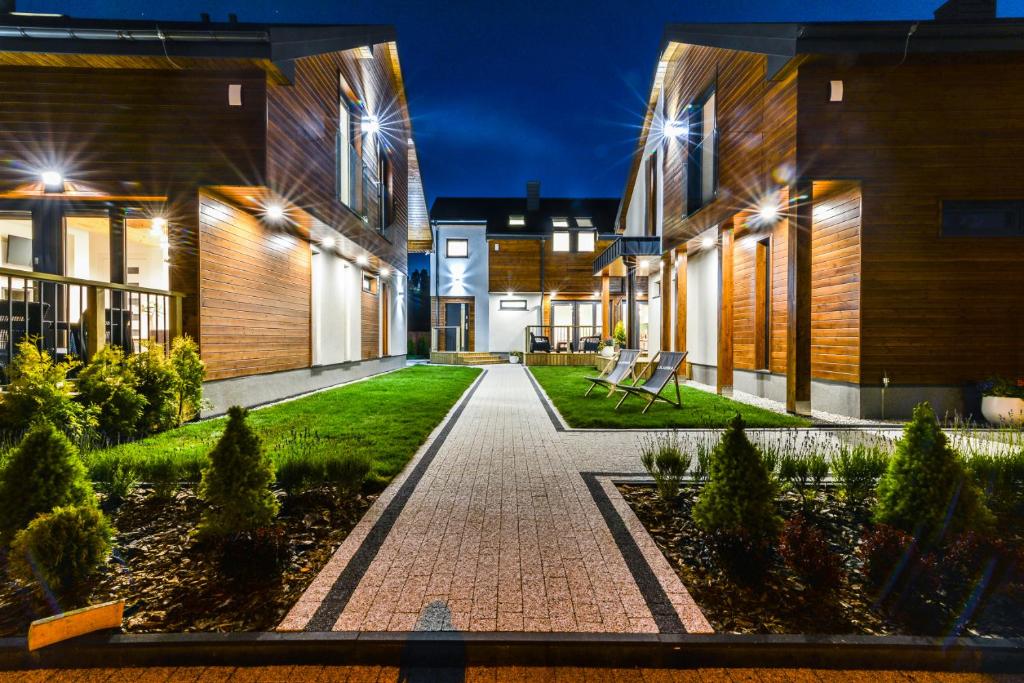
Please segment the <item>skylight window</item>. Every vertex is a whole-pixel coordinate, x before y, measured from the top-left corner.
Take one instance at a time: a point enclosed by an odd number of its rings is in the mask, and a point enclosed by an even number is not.
[[[581,228],[593,228],[593,223],[591,217],[577,217],[576,222],[577,226]]]
[[[522,215],[509,215],[509,226],[525,226],[525,217]]]
[[[595,251],[595,231],[581,231],[577,233],[577,251],[582,252],[591,252]]]
[[[553,234],[553,238],[552,247],[554,252],[569,252],[571,247],[570,244],[570,233],[567,231],[555,231]]]
[[[558,228],[568,228],[569,226],[568,217],[553,217],[552,220],[553,227]]]

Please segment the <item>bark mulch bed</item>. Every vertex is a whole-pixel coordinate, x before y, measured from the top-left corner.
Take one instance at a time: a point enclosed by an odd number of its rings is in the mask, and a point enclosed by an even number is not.
[[[376,498],[376,493],[337,503],[327,488],[283,499],[279,519],[282,528],[283,562],[278,570],[250,572],[248,577],[226,569],[211,551],[196,544],[190,534],[198,523],[202,507],[192,487],[182,487],[170,501],[160,501],[148,490],[137,489],[119,506],[106,512],[117,531],[112,559],[94,579],[89,596],[79,602],[86,605],[121,598],[126,598],[125,632],[253,631],[274,629]],[[0,636],[25,634],[30,621],[50,615],[74,605],[60,605],[50,596],[15,586],[5,579],[0,585]]]
[[[970,617],[957,625],[975,601],[970,599],[972,587],[888,594],[868,581],[858,548],[870,523],[871,500],[852,505],[842,502],[832,490],[819,491],[806,508],[795,495],[788,494],[779,500],[784,519],[801,513],[824,533],[831,550],[840,556],[844,576],[837,591],[822,592],[804,582],[789,569],[776,550],[771,553],[765,574],[752,582],[729,574],[717,557],[708,537],[696,527],[690,514],[700,491],[696,485],[685,486],[672,508],[665,508],[650,485],[624,484],[617,486],[716,631],[733,633],[898,634],[935,636],[964,635],[1024,637],[1024,580],[1019,567],[992,582]],[[1024,548],[1024,520],[1015,516],[1001,521],[998,537],[1019,551]]]

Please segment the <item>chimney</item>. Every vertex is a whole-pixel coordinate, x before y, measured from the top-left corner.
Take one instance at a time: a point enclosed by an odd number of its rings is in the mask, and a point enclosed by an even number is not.
[[[992,21],[996,19],[996,0],[948,0],[934,11],[934,20],[942,22],[968,22],[966,23]]]
[[[526,186],[527,196],[527,211],[535,211],[539,210],[540,194],[540,181],[532,180],[534,181],[528,181]]]

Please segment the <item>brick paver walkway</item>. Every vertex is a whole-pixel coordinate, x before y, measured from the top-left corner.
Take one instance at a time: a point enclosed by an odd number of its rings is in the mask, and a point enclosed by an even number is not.
[[[624,529],[636,524],[631,512],[612,499],[608,504],[615,512],[600,509],[594,497],[609,498],[610,484],[585,480],[582,471],[633,471],[637,469],[636,434],[605,440],[591,434],[557,431],[522,367],[511,365],[490,367],[446,434],[436,435],[367,514],[281,624],[280,630],[431,630],[608,632],[709,631],[710,626],[661,554],[651,545],[636,548],[647,565],[639,575],[623,555],[606,517],[622,516]],[[656,601],[640,590],[637,577],[657,578]],[[616,441],[628,446],[628,463],[615,451]]]

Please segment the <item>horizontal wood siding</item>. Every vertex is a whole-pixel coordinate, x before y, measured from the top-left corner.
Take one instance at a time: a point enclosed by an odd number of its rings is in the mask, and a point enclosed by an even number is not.
[[[199,247],[201,354],[207,366],[207,376],[210,380],[309,367],[311,363],[310,310],[310,250],[307,242],[289,235],[276,234],[251,215],[214,197],[201,195],[199,202]]]
[[[608,241],[598,241],[594,252],[553,252],[553,240],[547,238],[544,242],[544,287],[547,292],[571,293],[582,294],[600,290],[600,281],[593,273],[594,258],[612,243]]]
[[[944,199],[1024,199],[1024,117],[1017,115],[1024,98],[1024,59],[1008,55],[917,56],[913,54],[903,65],[844,60],[822,60],[799,67],[799,162],[808,178],[856,178],[862,190],[861,383],[878,387],[885,372],[896,385],[966,385],[996,374],[1024,378],[1024,237],[943,238],[940,233],[941,203]],[[827,102],[828,80],[844,80],[844,98],[840,104]]]
[[[811,274],[811,365],[813,378],[856,383],[860,382],[860,290],[861,274],[860,251],[860,191],[857,183],[845,182],[815,182],[813,186]]]
[[[488,240],[488,276],[490,292],[539,292],[541,287],[540,259],[541,249],[541,240],[521,239],[519,240]]]
[[[475,352],[475,299],[472,297],[435,297],[431,304],[431,327],[442,327],[447,325],[445,303],[464,303],[468,305],[468,352]],[[437,334],[443,334],[443,330],[438,330]],[[458,321],[453,321],[456,326]]]
[[[298,205],[309,210],[364,248],[403,273],[407,272],[408,206],[409,128],[401,109],[388,43],[373,46],[373,59],[358,60],[355,50],[296,59],[294,85],[271,85],[268,94],[268,175],[270,186]],[[383,123],[381,139],[388,150],[393,172],[394,217],[382,236],[378,232],[379,208],[375,189],[367,191],[366,222],[338,199],[336,139],[338,134],[340,89],[339,74],[366,108],[356,116],[374,115]],[[372,178],[376,177],[377,159],[367,144],[363,159]]]
[[[361,290],[360,302],[361,316],[361,359],[366,360],[380,357],[380,299],[376,281],[375,280],[371,291]]]

